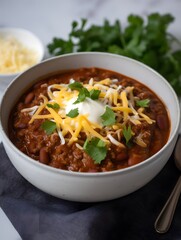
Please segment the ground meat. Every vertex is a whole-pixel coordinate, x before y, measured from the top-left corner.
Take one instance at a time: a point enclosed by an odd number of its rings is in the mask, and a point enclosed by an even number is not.
[[[70,171],[85,172],[98,172],[111,171],[131,166],[143,161],[158,151],[159,151],[166,142],[168,138],[170,129],[170,123],[166,108],[159,98],[148,88],[135,80],[114,72],[102,69],[94,68],[87,69],[83,68],[81,69],[73,70],[43,79],[35,84],[19,99],[12,112],[9,121],[9,133],[11,141],[23,152],[32,158],[44,164],[54,167]],[[148,124],[145,120],[139,125],[135,125],[131,122],[129,122],[134,133],[134,135],[128,144],[123,140],[124,147],[115,145],[111,143],[108,149],[105,159],[99,164],[94,161],[83,149],[77,146],[75,142],[72,144],[67,143],[62,145],[57,131],[50,135],[47,134],[41,127],[44,120],[40,119],[34,120],[32,124],[28,124],[32,117],[27,112],[23,112],[20,110],[38,105],[44,101],[40,96],[40,93],[47,97],[47,88],[49,85],[61,83],[68,83],[71,78],[81,82],[86,83],[92,78],[97,81],[107,78],[116,79],[119,81],[114,84],[121,84],[123,88],[127,86],[134,86],[134,95],[139,99],[143,99],[148,98],[150,101],[149,107],[145,108],[145,114],[155,120],[154,124]],[[85,133],[81,133],[77,142],[82,146],[86,139]],[[136,139],[141,135],[146,147],[142,147],[136,144]],[[113,132],[113,135],[117,141],[119,141],[118,137]],[[71,137],[68,133],[65,138],[69,139]],[[41,114],[47,114],[46,108]]]

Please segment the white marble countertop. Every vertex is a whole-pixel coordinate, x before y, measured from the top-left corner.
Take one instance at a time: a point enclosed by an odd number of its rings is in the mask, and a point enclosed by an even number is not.
[[[175,21],[170,27],[170,31],[180,38],[181,38],[181,33],[180,29],[181,17],[180,11],[181,7],[181,0],[136,0],[93,0],[89,1],[83,0],[42,0],[0,0],[0,27],[18,27],[25,28],[35,33],[42,41],[45,46],[51,41],[54,36],[66,38],[71,28],[71,24],[73,20],[79,20],[82,18],[87,18],[89,23],[97,23],[101,24],[105,18],[113,22],[118,18],[125,25],[127,17],[130,13],[138,14],[144,17],[150,13],[157,12],[162,13],[170,13],[175,17]]]

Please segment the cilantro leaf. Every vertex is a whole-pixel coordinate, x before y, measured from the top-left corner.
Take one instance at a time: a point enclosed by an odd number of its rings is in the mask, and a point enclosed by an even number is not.
[[[47,104],[47,105],[49,108],[58,109],[60,108],[60,105],[57,103],[53,103],[55,104]]]
[[[103,126],[107,126],[112,125],[116,122],[115,115],[115,114],[112,109],[110,109],[107,105],[105,113],[102,115],[101,116],[101,117],[103,121],[102,124],[103,122]]]
[[[83,85],[79,82],[74,82],[68,85],[68,87],[72,90],[76,90],[80,91],[83,87]]]
[[[73,118],[79,115],[78,108],[77,108],[70,110],[68,114],[65,115],[67,116]]]
[[[100,90],[92,89],[90,92],[90,97],[93,101],[94,100],[98,99],[101,92]]]
[[[129,125],[126,129],[126,126],[123,127],[123,135],[126,140],[126,144],[127,146],[132,136],[131,130],[131,126]]]
[[[52,54],[56,56],[57,56],[64,53],[69,53],[73,52],[74,46],[74,44],[72,40],[70,38],[68,41],[58,38],[53,38],[52,43],[48,44],[48,47],[47,45],[50,54]]]
[[[44,121],[41,125],[42,129],[45,130],[45,131],[47,134],[48,135],[52,134],[54,132],[56,128],[56,123],[48,120]]]
[[[85,88],[84,87],[80,89],[79,94],[77,100],[72,104],[76,104],[82,102],[87,98],[85,97],[89,97],[90,96],[89,91]]]
[[[75,90],[79,91],[79,94],[77,100],[73,103],[76,104],[82,102],[87,98],[85,97],[88,97],[94,100],[98,99],[99,97],[99,95],[101,91],[100,90],[92,89],[90,92],[86,89],[88,88],[83,87],[83,85],[79,82],[75,82],[68,85],[68,86],[71,90]]]
[[[136,103],[137,106],[143,107],[146,108],[144,107],[149,107],[150,99],[144,99],[142,100],[137,100]]]
[[[105,143],[101,140],[98,138],[92,138],[90,141],[87,139],[84,144],[83,148],[88,155],[93,159],[96,164],[100,164],[102,160],[104,160],[106,156],[107,152],[107,148]]]

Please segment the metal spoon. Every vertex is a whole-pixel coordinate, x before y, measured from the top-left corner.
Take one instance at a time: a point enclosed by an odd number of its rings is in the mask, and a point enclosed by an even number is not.
[[[163,208],[155,222],[155,226],[154,224],[155,230],[159,233],[164,233],[168,231],[170,227],[173,217],[177,204],[181,191],[181,176],[180,176],[171,194]],[[181,135],[180,135],[178,140],[176,146],[174,154],[175,159],[175,163],[178,169],[181,171]]]

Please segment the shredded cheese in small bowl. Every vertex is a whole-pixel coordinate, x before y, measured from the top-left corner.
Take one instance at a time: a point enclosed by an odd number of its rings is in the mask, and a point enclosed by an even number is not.
[[[2,93],[12,80],[19,74],[26,70],[30,67],[38,63],[43,59],[44,53],[44,48],[42,44],[38,38],[32,33],[27,30],[23,29],[15,28],[0,28],[0,98]]]
[[[38,59],[38,55],[36,51],[33,49],[29,48],[24,45],[14,37],[12,36],[6,36],[0,35],[0,74],[8,74],[17,73],[21,72],[25,70],[29,67],[37,63]]]

